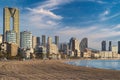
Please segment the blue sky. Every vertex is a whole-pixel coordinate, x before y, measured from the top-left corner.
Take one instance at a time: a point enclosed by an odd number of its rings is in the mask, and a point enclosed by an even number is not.
[[[116,42],[120,40],[120,1],[118,0],[1,0],[0,3],[0,32],[2,35],[3,25],[3,8],[7,6],[10,7],[16,7],[20,9],[20,29],[21,31],[28,30],[32,32],[34,34],[32,35],[40,36],[44,34],[54,37],[55,35],[59,35],[60,37],[61,42],[68,42],[71,37],[75,37],[80,40],[85,37],[87,37],[89,41],[89,47],[100,49],[101,44],[100,44],[102,40],[108,40],[106,41],[112,40],[110,41]]]

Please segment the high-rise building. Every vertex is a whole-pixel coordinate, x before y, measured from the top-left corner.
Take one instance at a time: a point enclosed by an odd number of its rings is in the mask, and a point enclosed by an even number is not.
[[[59,48],[59,36],[55,36],[55,43]]]
[[[40,46],[40,37],[37,37],[37,46]]]
[[[102,49],[100,50],[105,51],[106,51],[106,41],[102,41],[101,45]]]
[[[3,37],[4,36],[0,35],[0,45],[2,43]]]
[[[28,31],[24,31],[20,33],[20,42],[21,40],[20,45],[21,48],[26,48],[24,49],[28,48],[32,48],[32,33]]]
[[[38,47],[39,45],[40,47],[40,37],[32,36],[32,46],[34,49]]]
[[[88,49],[88,38],[83,38],[80,43],[80,50],[82,54],[87,47]]]
[[[109,51],[112,51],[112,41],[109,41]]]
[[[70,54],[68,54],[69,50],[69,44],[67,43],[61,43],[60,46],[60,51],[68,55]]]
[[[5,7],[3,11],[3,27],[4,25],[3,32],[3,36],[4,34],[3,40],[6,41],[6,32],[9,31],[10,31],[11,27],[10,29],[11,26],[10,25],[12,24],[13,29],[12,30],[16,32],[16,41],[19,46],[20,41],[19,38],[20,40],[19,36],[20,38],[19,27],[19,10],[17,8],[13,8]],[[11,21],[12,21],[13,22],[11,22]]]
[[[58,46],[57,48],[56,44],[52,43],[52,38],[50,37],[48,37],[47,42],[47,49],[48,57],[51,58],[56,59],[57,58],[58,50]]]
[[[52,43],[52,38],[50,37],[48,37],[47,42],[50,46]]]
[[[118,41],[118,52],[120,55],[120,41]]]
[[[42,46],[46,47],[46,36],[44,35],[42,35]]]
[[[36,36],[32,36],[32,48],[34,48],[34,50],[37,46],[37,37]]]
[[[112,52],[114,53],[118,53],[118,47],[114,45],[113,47],[112,45]]]
[[[32,36],[32,48],[34,48],[34,49],[38,47],[39,45],[40,47],[40,37]]]
[[[80,55],[79,42],[77,39],[72,37],[70,40],[69,44],[69,48],[71,52],[70,53],[69,55],[72,56],[79,57]]]
[[[17,43],[16,38],[16,32],[12,30],[13,31],[7,31],[6,34],[6,41],[9,43]]]
[[[75,40],[77,39],[72,37],[70,40],[69,45],[69,49],[73,51],[75,50]]]

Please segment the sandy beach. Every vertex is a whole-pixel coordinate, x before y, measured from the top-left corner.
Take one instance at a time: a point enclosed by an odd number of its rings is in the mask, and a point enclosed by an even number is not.
[[[120,71],[109,70],[99,69],[84,67],[79,67],[71,65],[65,64],[63,60],[45,60],[47,61],[39,60],[30,60],[26,61],[6,61],[0,62],[0,80],[120,80]]]

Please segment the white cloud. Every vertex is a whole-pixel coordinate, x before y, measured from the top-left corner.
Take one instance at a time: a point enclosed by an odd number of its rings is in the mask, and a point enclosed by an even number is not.
[[[25,8],[30,11],[31,11],[32,14],[41,14],[45,16],[50,17],[54,19],[58,19],[59,20],[63,18],[62,16],[58,15],[57,15],[53,12],[52,12],[55,8],[56,10],[59,5],[63,5],[68,3],[72,1],[73,0],[63,0],[65,1],[59,0],[48,0],[46,1],[42,2],[44,3],[39,3],[37,7],[33,8]]]
[[[74,36],[80,34],[84,34],[88,33],[97,29],[97,27],[83,28],[78,28],[72,27],[74,28],[68,27],[66,27],[61,29],[56,33],[61,35],[65,35],[69,36],[67,35]]]
[[[46,23],[49,25],[58,25],[60,23],[56,23],[52,21],[47,21]]]
[[[114,27],[113,29],[120,29],[120,24],[119,24],[115,26]]]
[[[41,4],[42,5],[37,7],[40,8],[47,9],[51,10],[51,8],[54,8],[60,5],[63,5],[72,1],[74,0],[63,0],[65,1],[59,0],[48,0],[46,1],[45,2]]]
[[[107,10],[101,15],[105,16],[109,14],[111,12]]]
[[[38,9],[25,8],[30,11],[32,11],[30,12],[34,15],[38,15],[36,14],[42,15],[55,19],[62,19],[62,17],[58,15],[57,15],[52,12],[48,10],[42,9],[44,8]]]
[[[40,29],[56,29],[56,27],[59,27],[60,26],[60,21],[63,17],[61,15],[58,15],[54,13],[53,10],[55,10],[56,8],[58,8],[59,5],[63,5],[68,3],[71,2],[72,0],[64,0],[63,2],[62,0],[45,0],[44,2],[41,3],[37,3],[37,6],[33,8],[30,8],[30,7],[24,8],[29,11],[26,14],[22,14],[22,18],[21,19],[23,19],[21,20],[23,22],[22,24],[23,26],[27,24],[29,26],[29,29],[31,27],[31,29],[35,27]],[[24,22],[26,22],[25,24]],[[24,25],[23,24],[24,23]]]
[[[110,14],[110,10],[106,10],[100,14],[99,17],[101,21],[103,21],[107,19],[107,17],[106,16]]]
[[[110,11],[108,10],[105,11],[101,14],[99,16],[100,21],[104,21],[112,19],[118,16],[120,16],[120,13],[115,13],[117,14],[110,15]]]
[[[101,4],[106,4],[108,3],[102,0],[79,0],[82,1],[86,2],[87,1],[96,3]]]
[[[105,4],[108,3],[101,0],[97,0],[96,2],[100,4]]]

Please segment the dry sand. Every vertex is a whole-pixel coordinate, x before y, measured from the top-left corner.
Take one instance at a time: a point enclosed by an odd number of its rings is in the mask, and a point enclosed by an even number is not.
[[[120,80],[120,71],[109,70],[97,69],[92,68],[80,67],[69,65],[64,63],[64,61],[58,60],[45,60],[47,61],[39,60],[30,60],[28,61],[12,61],[0,62],[0,80]]]

